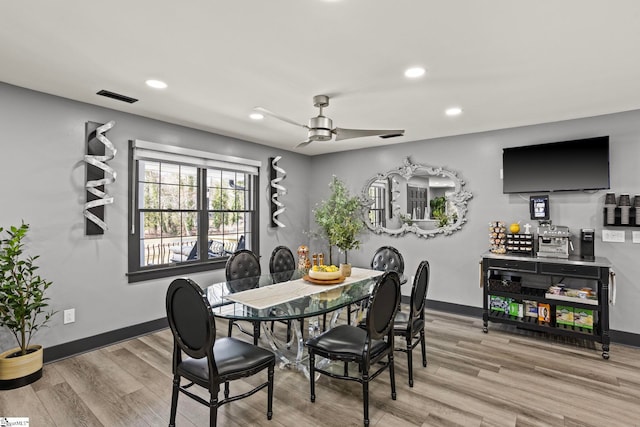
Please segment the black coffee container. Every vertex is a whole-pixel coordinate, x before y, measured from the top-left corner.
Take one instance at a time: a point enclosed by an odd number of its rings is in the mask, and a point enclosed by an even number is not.
[[[594,229],[581,229],[580,250],[581,258],[585,260],[591,261],[595,260],[594,247],[595,237],[595,233]]]

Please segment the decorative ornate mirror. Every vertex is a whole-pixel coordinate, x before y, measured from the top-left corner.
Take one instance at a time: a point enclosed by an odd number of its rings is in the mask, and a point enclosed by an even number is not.
[[[463,189],[465,182],[454,172],[438,167],[433,167],[422,164],[413,164],[407,156],[400,168],[378,174],[367,181],[364,187],[362,196],[365,204],[365,222],[368,228],[379,234],[383,233],[398,236],[410,232],[426,238],[440,234],[449,235],[458,230],[466,222],[467,202],[473,195]]]

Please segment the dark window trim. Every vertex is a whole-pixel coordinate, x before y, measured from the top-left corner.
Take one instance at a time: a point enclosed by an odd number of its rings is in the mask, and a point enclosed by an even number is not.
[[[139,240],[131,237],[140,229],[140,214],[134,203],[137,203],[139,196],[139,187],[136,174],[136,161],[133,157],[134,145],[130,139],[128,158],[128,172],[129,186],[128,209],[129,215],[127,241],[128,255],[128,270],[126,274],[129,283],[133,283],[169,277],[186,275],[192,273],[224,269],[229,256],[212,259],[208,259],[205,245],[200,245],[199,252],[199,261],[194,261],[165,265],[158,267],[140,267]],[[250,244],[253,252],[259,257],[260,211],[259,207],[260,169],[257,175],[248,174],[252,181],[253,210],[252,221]],[[199,240],[207,241],[206,227],[200,227]],[[208,209],[198,209],[202,214],[200,221],[208,221]],[[199,200],[201,206],[206,206],[206,192],[202,191],[203,200]],[[205,185],[203,178],[204,171],[199,168],[199,180]]]

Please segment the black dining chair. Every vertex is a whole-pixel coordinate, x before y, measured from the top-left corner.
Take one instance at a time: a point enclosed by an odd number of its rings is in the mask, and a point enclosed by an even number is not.
[[[200,287],[190,279],[181,278],[173,280],[167,291],[166,300],[166,310],[168,322],[174,339],[172,367],[173,383],[169,426],[175,426],[178,398],[180,392],[210,408],[210,426],[217,426],[217,411],[220,406],[233,401],[247,397],[267,387],[267,419],[272,419],[272,409],[275,361],[275,355],[270,351],[232,337],[216,339],[216,324],[209,301]],[[230,392],[229,382],[259,373],[267,368],[267,381],[260,384],[248,392],[229,397]],[[192,385],[197,385],[209,391],[210,397],[208,401],[188,390]],[[220,384],[224,384],[224,399],[218,400]],[[189,383],[181,386],[183,378]],[[189,357],[183,358],[183,352]]]
[[[233,253],[228,259],[225,268],[225,274],[229,292],[234,293],[256,288],[259,286],[261,271],[260,263],[258,257],[251,251],[247,249],[242,249]],[[236,325],[240,331],[253,337],[254,344],[257,345],[260,334],[260,321],[252,321],[253,331],[251,332],[244,330],[242,326],[235,321],[229,320],[228,329],[228,337],[232,335],[233,325]]]
[[[404,268],[405,268],[404,259],[400,252],[395,247],[389,246],[382,246],[376,250],[371,261],[371,269],[379,271],[393,271],[397,272],[401,279],[401,285],[407,280],[403,280]],[[352,309],[351,305],[347,305],[347,323],[351,325]],[[363,311],[366,307],[365,303],[359,305],[360,306],[359,310]]]
[[[409,311],[405,312],[401,311],[396,314],[394,325],[394,335],[399,336],[404,338],[406,344],[404,348],[397,348],[394,350],[407,353],[409,382],[409,386],[413,388],[413,365],[412,350],[419,344],[421,344],[422,358],[423,367],[427,367],[425,333],[425,319],[424,310],[430,275],[430,266],[427,260],[423,260],[419,265],[417,269],[413,284],[410,298]]]
[[[384,271],[396,271],[401,277],[404,273],[405,265],[403,256],[395,247],[389,246],[382,246],[376,250],[371,262],[371,267],[373,270]]]
[[[284,282],[290,280],[297,267],[296,261],[292,252],[287,246],[277,246],[272,252],[269,262],[269,267],[272,278],[273,284]],[[291,338],[291,320],[282,320],[278,322],[286,323],[287,327],[286,338],[286,342],[289,343]],[[274,321],[271,321],[271,331],[274,331]],[[301,331],[303,328],[303,319],[300,319]]]
[[[363,327],[347,325],[340,325],[306,341],[309,357],[309,370],[311,402],[315,402],[315,376],[316,372],[338,379],[356,381],[363,385],[363,398],[364,426],[369,425],[369,383],[387,368],[390,374],[391,394],[392,399],[396,400],[396,393],[394,369],[394,343],[393,326],[400,299],[400,280],[397,272],[386,272],[377,280],[369,300],[369,307]],[[344,375],[316,367],[315,362],[317,356],[336,361],[344,362]],[[348,367],[349,362],[358,363],[358,375],[349,376]]]
[[[297,267],[295,259],[291,250],[285,246],[277,246],[272,253],[269,262],[269,267],[271,275],[272,275],[273,283],[278,283],[290,280]]]

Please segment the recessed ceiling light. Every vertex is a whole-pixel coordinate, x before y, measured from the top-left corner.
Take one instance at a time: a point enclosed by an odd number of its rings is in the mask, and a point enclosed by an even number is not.
[[[420,77],[425,74],[425,69],[421,67],[411,67],[413,68],[408,68],[404,73],[406,77],[411,78],[415,78]]]
[[[149,86],[156,89],[163,89],[167,88],[168,85],[164,82],[159,80],[150,79],[145,82],[148,86]]]
[[[254,120],[262,120],[264,117],[264,115],[260,113],[254,112],[250,114],[249,117]]]
[[[445,114],[448,116],[456,116],[462,113],[462,109],[459,107],[452,107],[445,110]]]

